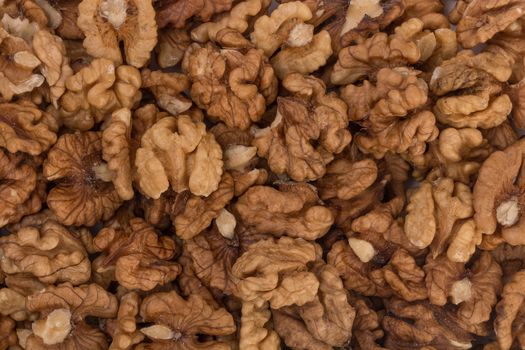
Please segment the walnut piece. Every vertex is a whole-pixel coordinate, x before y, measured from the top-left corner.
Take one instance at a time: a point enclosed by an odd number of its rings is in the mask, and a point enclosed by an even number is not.
[[[251,350],[265,349],[270,350],[276,350],[280,349],[280,339],[277,333],[267,324],[271,317],[271,313],[267,302],[256,303],[258,302],[242,302],[242,314],[239,341],[239,345],[242,349]]]
[[[113,328],[111,331],[112,341],[109,346],[109,350],[129,350],[135,345],[139,343],[144,339],[144,335],[137,329],[136,320],[139,312],[140,298],[138,294],[134,292],[129,292],[122,296],[120,299],[119,307],[116,320],[112,320],[109,324],[109,328]]]

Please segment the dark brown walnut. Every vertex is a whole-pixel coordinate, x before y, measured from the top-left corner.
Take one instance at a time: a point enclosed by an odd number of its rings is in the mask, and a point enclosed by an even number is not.
[[[472,347],[471,342],[473,338],[468,332],[463,329],[461,321],[451,312],[441,307],[432,305],[425,301],[410,303],[400,299],[392,299],[386,303],[386,309],[389,314],[383,318],[382,323],[386,336],[385,347],[389,349],[398,350],[410,348],[433,349],[440,350],[467,349]]]
[[[236,329],[232,315],[223,308],[215,308],[199,295],[192,294],[185,300],[174,291],[169,292],[152,294],[143,299],[140,309],[140,315],[145,322],[153,323],[154,325],[140,329],[152,343],[145,342],[134,348],[138,350],[161,350],[167,348],[177,350],[220,349],[229,349],[228,344],[220,340],[221,337],[234,333]]]
[[[346,291],[336,269],[332,265],[327,265],[318,260],[310,270],[319,278],[319,290],[315,299],[301,306],[284,307],[273,312],[279,314],[274,320],[274,327],[287,346],[294,348],[309,349],[327,349],[344,346],[348,343],[352,335],[352,326],[355,316],[355,310],[348,301]]]
[[[217,190],[213,192],[207,197],[202,197],[191,194],[184,204],[183,209],[177,205],[177,201],[168,208],[171,219],[177,236],[183,239],[190,239],[198,234],[209,226],[214,218],[218,216],[223,208],[228,204],[233,197],[234,193],[234,184],[232,176],[229,173],[225,172],[222,177]]]
[[[186,51],[182,64],[183,71],[187,74],[192,83],[190,93],[193,100],[199,107],[205,109],[208,115],[212,118],[220,120],[230,127],[236,127],[244,130],[249,128],[252,123],[260,120],[268,105],[275,100],[277,93],[277,79],[272,68],[267,59],[261,52],[255,49],[250,49],[245,52],[229,49],[220,49],[210,43],[203,47],[194,42]]]
[[[183,211],[187,200],[190,198],[190,191],[185,191],[180,193],[176,193],[169,189],[168,191],[164,192],[159,199],[153,199],[142,196],[140,199],[139,206],[143,211],[143,217],[148,223],[160,229],[164,229],[171,225],[170,214],[174,217]]]
[[[250,245],[247,251],[237,259],[232,269],[232,274],[238,281],[235,295],[244,301],[253,302],[268,301],[272,309],[278,309],[285,306],[296,305],[301,306],[315,299],[319,288],[319,281],[313,272],[308,271],[308,264],[318,259],[321,253],[320,247],[302,239],[294,239],[287,237],[282,237],[277,240],[272,239],[262,240]]]
[[[525,268],[525,246],[512,246],[503,242],[491,251],[491,253],[495,260],[499,263],[501,268],[503,272],[503,276],[502,280],[504,284],[508,282],[512,277],[515,273]]]
[[[523,323],[525,319],[525,310],[524,306],[525,296],[523,292],[523,286],[525,282],[525,270],[520,270],[514,274],[508,282],[504,285],[500,300],[496,307],[496,318],[494,321],[494,328],[497,338],[499,349],[503,350],[507,350],[511,349],[514,343],[518,343],[518,347],[522,347],[525,345]]]
[[[329,209],[319,204],[316,188],[306,183],[295,183],[291,182],[280,184],[279,190],[266,186],[254,186],[247,190],[238,200],[234,207],[244,225],[253,227],[256,232],[273,235],[279,237],[283,235],[302,238],[309,240],[314,240],[322,236],[328,231],[334,220],[333,215]]]
[[[194,16],[204,22],[209,21],[214,14],[230,10],[233,2],[230,0],[201,0],[197,1],[185,0],[160,0],[155,3],[157,15],[156,19],[160,29],[170,24],[177,28],[181,28],[185,26],[186,22]]]
[[[458,39],[465,48],[471,48],[488,40],[498,33],[504,31],[516,21],[522,17],[525,10],[525,2],[518,0],[508,0],[487,2],[480,0],[473,0],[464,5],[464,8],[458,8],[461,12],[461,17],[457,24],[456,30],[458,34]],[[466,3],[466,1],[461,2]]]
[[[232,232],[230,227],[222,230],[218,229],[219,223],[216,222],[213,226],[191,239],[185,241],[185,249],[191,259],[193,268],[197,277],[208,286],[219,289],[224,293],[229,294],[233,292],[236,286],[236,280],[232,273],[232,267],[235,262],[248,248],[252,244],[259,240],[268,238],[268,235],[256,233],[254,229],[245,227],[242,223],[235,223],[235,227]]]
[[[12,153],[21,152],[33,155],[38,155],[45,151],[56,142],[57,137],[56,134],[58,127],[55,120],[48,114],[39,110],[36,106],[30,103],[18,102],[20,103],[4,103],[0,104],[0,145]]]
[[[188,77],[182,74],[176,73],[166,73],[159,71],[152,71],[148,69],[143,69],[141,73],[142,79],[142,87],[150,90],[154,96],[158,106],[172,115],[178,115],[188,110],[192,106],[192,101],[183,96],[183,91],[189,89],[190,85]]]
[[[178,278],[178,284],[182,296],[186,298],[193,294],[200,296],[207,303],[215,309],[221,308],[221,303],[215,298],[220,298],[216,290],[209,288],[202,283],[200,279],[196,276],[191,259],[189,258],[186,250],[183,250],[182,254],[179,256],[178,261],[182,267],[182,271]],[[237,306],[231,306],[232,311],[238,311],[238,303]],[[224,302],[228,307],[228,301]]]
[[[57,185],[51,189],[47,197],[47,204],[60,222],[66,225],[79,225],[94,226],[98,221],[109,219],[122,202],[111,181],[111,177],[108,173],[107,165],[102,159],[102,151],[101,134],[96,132],[82,132],[84,133],[66,134],[62,135],[51,149],[43,166],[43,175],[49,181],[54,181]]]
[[[7,153],[0,149],[0,227],[17,222],[24,216],[38,212],[41,208],[41,203],[45,198],[45,185],[38,178],[36,170],[36,165],[33,160],[20,154],[13,154]]]
[[[87,282],[91,275],[91,266],[86,249],[80,240],[66,228],[50,218],[38,226],[28,226],[21,228],[15,233],[0,238],[0,252],[2,259],[0,266],[7,275],[18,274],[32,275],[42,282],[52,284],[59,282],[69,282],[75,285]]]
[[[170,261],[176,253],[176,244],[172,238],[165,236],[159,236],[153,227],[140,218],[133,218],[123,226],[107,227],[102,229],[96,236],[93,243],[97,250],[104,253],[97,260],[97,267],[102,271],[114,267],[115,271],[115,277],[119,284],[130,290],[137,289],[148,291],[159,285],[164,285],[174,280],[181,270],[180,264]]]
[[[89,325],[86,321],[86,317],[113,318],[117,316],[118,302],[116,297],[95,284],[90,284],[74,287],[67,282],[58,286],[49,286],[40,292],[29,296],[26,303],[28,310],[34,312],[39,312],[39,318],[32,325],[33,334],[28,337],[26,343],[26,350],[45,350],[49,349],[68,350],[105,350],[108,346],[106,336],[96,327]]]
[[[277,115],[269,127],[255,130],[253,145],[257,147],[258,155],[267,159],[270,169],[277,174],[285,174],[295,181],[308,181],[315,180],[323,176],[326,171],[326,165],[333,160],[335,154],[341,153],[350,142],[353,137],[347,128],[348,124],[347,108],[344,102],[333,93],[327,93],[325,84],[321,80],[311,76],[303,76],[296,73],[288,75],[283,81],[283,86],[292,93],[293,97],[278,97]]]
[[[438,135],[434,114],[425,109],[428,96],[428,87],[424,80],[418,77],[418,72],[402,67],[393,69],[385,68],[378,71],[375,85],[366,80],[360,85],[348,85],[342,89],[341,96],[348,105],[350,119],[356,121],[363,126],[363,130],[356,137],[357,146],[365,153],[372,153],[376,158],[380,158],[390,151],[397,153],[407,153],[413,156],[422,155],[426,149],[426,143],[435,139]]]
[[[51,5],[60,12],[62,19],[59,26],[54,30],[58,35],[64,39],[71,39],[75,40],[84,38],[84,35],[80,29],[77,25],[78,11],[78,5],[82,0],[56,0],[52,2],[51,1]]]
[[[525,179],[523,171],[523,156],[525,149],[525,140],[520,140],[504,150],[492,153],[483,164],[481,168],[473,190],[475,215],[474,219],[477,229],[486,234],[492,234],[500,228],[503,239],[510,244],[515,245],[524,244],[523,228],[525,223],[525,218],[522,214],[525,203]],[[505,169],[504,173],[500,169]]]
[[[0,350],[6,350],[10,347],[15,345],[18,341],[15,330],[16,323],[11,318],[1,315],[0,318]]]

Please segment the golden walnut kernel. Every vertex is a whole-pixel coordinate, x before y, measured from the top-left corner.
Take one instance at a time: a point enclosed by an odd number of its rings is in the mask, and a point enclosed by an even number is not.
[[[319,286],[319,281],[314,273],[308,271],[307,263],[315,261],[320,253],[320,248],[314,244],[301,239],[293,239],[286,236],[276,240],[271,239],[259,241],[249,246],[248,250],[236,261],[232,269],[233,275],[239,280],[235,295],[244,301],[268,301],[273,309],[291,305],[303,305],[315,299]]]
[[[223,121],[228,127],[236,127],[244,130],[249,128],[253,122],[259,121],[268,106],[275,100],[277,93],[277,79],[274,74],[274,70],[260,50],[250,49],[245,52],[229,49],[220,50],[211,44],[202,47],[197,44],[192,44],[188,49],[183,60],[182,67],[192,82],[190,93],[193,100],[199,107],[205,109],[209,117]]]
[[[201,196],[208,196],[218,188],[220,179],[223,172],[222,150],[212,134],[206,131],[205,123],[194,120],[188,115],[180,115],[176,117],[170,117],[162,118],[146,131],[142,137],[141,146],[136,153],[135,165],[137,169],[138,182],[143,193],[152,198],[157,199],[170,187],[177,193],[189,189],[193,194]]]
[[[219,337],[234,333],[236,329],[232,315],[223,308],[216,308],[199,295],[193,294],[186,300],[174,291],[168,292],[152,294],[143,299],[140,309],[140,315],[145,322],[149,322],[154,325],[140,329],[142,333],[151,340],[151,344],[144,343],[134,348],[138,350],[162,349],[166,348],[195,350],[202,349],[230,349],[227,344],[221,341]]]
[[[102,158],[102,145],[100,132],[84,132],[73,134],[63,134],[49,152],[43,166],[43,175],[47,180],[56,182],[56,186],[49,191],[47,198],[47,203],[49,207],[57,217],[58,221],[66,225],[83,225],[92,226],[101,220],[108,220],[122,203],[108,173],[107,165]]]
[[[96,284],[86,284],[75,288],[71,284],[65,283],[58,286],[48,286],[43,290],[28,297],[27,306],[29,311],[40,313],[40,318],[31,324],[33,333],[27,339],[26,348],[38,350],[56,349],[101,350],[107,349],[107,343],[106,336],[99,330],[86,322],[86,317],[112,318],[116,316],[118,305],[117,298]]]
[[[105,58],[111,60],[117,65],[122,64],[123,60],[121,54],[119,43],[123,40],[125,53],[125,60],[128,64],[139,68],[145,65],[150,60],[150,54],[157,42],[157,26],[155,20],[155,12],[151,0],[84,0],[78,5],[79,13],[77,21],[78,26],[85,35],[84,46],[89,54],[97,58]]]
[[[333,160],[334,155],[342,152],[345,147],[350,143],[352,136],[348,128],[347,108],[344,102],[333,93],[327,93],[325,85],[321,80],[311,76],[305,76],[295,73],[287,76],[283,81],[284,87],[294,95],[290,97],[279,97],[277,113],[271,125],[262,129],[255,129],[253,144],[257,149],[258,155],[267,159],[270,169],[277,174],[286,174],[294,181],[305,181],[315,180],[322,177],[326,171],[326,165]]]
[[[140,218],[133,218],[123,227],[105,227],[94,238],[93,243],[97,251],[104,253],[96,259],[97,268],[102,272],[110,267],[115,267],[115,277],[119,284],[130,290],[137,289],[148,291],[159,285],[164,285],[174,280],[181,270],[180,265],[170,261],[175,256],[176,248],[174,240],[166,236],[159,236],[153,227]]]
[[[476,182],[473,189],[475,214],[474,218],[477,228],[484,234],[494,234],[497,229],[501,230],[502,237],[511,245],[520,245],[524,243],[523,228],[525,218],[522,214],[525,188],[523,169],[523,153],[525,149],[525,140],[520,140],[504,150],[492,153],[482,165]]]
[[[238,200],[234,207],[243,223],[254,228],[259,233],[271,234],[278,237],[285,235],[310,240],[314,240],[326,234],[334,221],[333,215],[329,209],[319,204],[319,199],[314,187],[306,183],[286,183],[281,185],[279,190],[266,186],[254,186],[247,190]]]
[[[81,241],[63,226],[52,220],[48,220],[39,225],[20,228],[17,232],[0,238],[0,252],[2,259],[0,266],[7,275],[25,273],[33,276],[44,283],[53,284],[59,282],[69,282],[75,285],[87,282],[91,274],[91,265],[86,251]]]

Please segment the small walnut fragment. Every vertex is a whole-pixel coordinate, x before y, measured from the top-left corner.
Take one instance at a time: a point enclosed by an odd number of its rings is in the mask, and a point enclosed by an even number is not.
[[[259,121],[268,106],[275,100],[277,93],[277,79],[271,66],[261,51],[254,49],[249,49],[245,52],[231,49],[220,50],[210,43],[203,47],[197,44],[193,44],[188,48],[182,63],[182,68],[192,82],[190,93],[194,102],[201,108],[205,109],[209,116],[222,121],[229,127],[235,127],[245,130],[249,128],[253,122]]]
[[[318,179],[325,174],[327,164],[350,143],[352,136],[347,127],[348,121],[346,104],[333,93],[326,93],[326,87],[321,80],[311,76],[305,76],[295,73],[287,76],[283,81],[284,87],[294,95],[290,97],[278,97],[278,106],[275,118],[269,127],[255,130],[252,144],[257,147],[258,155],[267,159],[270,169],[277,174],[286,174],[294,181],[309,181]]]
[[[54,181],[58,184],[50,191],[47,197],[47,204],[56,216],[59,222],[66,225],[81,225],[94,226],[98,221],[109,219],[122,202],[108,174],[107,164],[102,160],[102,145],[100,132],[85,132],[73,134],[63,134],[49,152],[43,166],[43,175],[49,181]]]
[[[141,146],[136,153],[135,165],[137,169],[138,182],[143,193],[152,198],[156,199],[171,186],[174,191],[178,193],[188,189],[194,194],[200,196],[208,196],[218,188],[220,179],[223,172],[222,150],[212,134],[206,131],[205,123],[195,120],[187,115],[180,115],[176,117],[166,117],[161,119],[145,132],[141,140]]]
[[[284,235],[312,240],[316,239],[324,235],[329,229],[334,221],[333,215],[329,209],[318,204],[319,200],[315,188],[307,183],[291,183],[281,185],[279,190],[265,186],[254,186],[249,189],[240,197],[235,205],[235,209],[243,223],[254,228],[257,232],[279,236]]]
[[[153,227],[140,218],[133,218],[123,227],[111,227],[103,228],[95,237],[93,243],[97,250],[104,253],[96,261],[97,267],[102,271],[114,266],[115,270],[115,277],[119,284],[130,290],[137,289],[148,291],[159,285],[164,285],[174,280],[181,270],[180,264],[169,261],[175,256],[176,248],[174,240],[166,236],[159,236]]]
[[[0,266],[7,275],[16,274],[30,274],[42,282],[51,284],[59,282],[69,282],[75,285],[87,282],[91,274],[91,265],[86,251],[81,241],[60,224],[53,220],[48,220],[37,226],[27,226],[8,236],[0,237],[0,252],[2,259]]]
[[[273,309],[291,305],[303,305],[315,299],[319,288],[319,281],[314,273],[308,271],[307,263],[315,261],[320,253],[319,247],[302,239],[293,239],[286,236],[276,240],[271,239],[259,241],[249,246],[248,250],[236,261],[232,269],[232,273],[239,281],[235,295],[246,302],[268,301]]]
[[[28,310],[40,313],[40,318],[31,324],[33,332],[26,340],[26,349],[58,349],[101,350],[107,349],[106,337],[101,331],[85,322],[85,318],[89,316],[104,318],[114,318],[117,313],[118,303],[115,297],[96,284],[90,284],[74,287],[68,283],[57,286],[49,286],[41,292],[29,296],[27,302]]]
[[[477,227],[484,234],[493,234],[499,227],[504,240],[513,245],[519,245],[524,243],[523,226],[525,219],[522,214],[524,202],[525,179],[523,177],[523,153],[525,149],[525,142],[520,140],[504,150],[492,153],[483,164],[473,190],[474,198],[474,219]],[[501,169],[506,169],[502,173]]]
[[[111,60],[117,65],[122,64],[123,60],[121,54],[119,44],[121,40],[124,44],[125,60],[129,65],[139,68],[145,65],[150,60],[150,54],[157,42],[157,25],[155,21],[155,12],[151,1],[145,0],[84,0],[78,5],[79,15],[76,23],[85,35],[84,46],[89,54],[97,58],[105,58]]]
[[[152,294],[143,299],[140,309],[140,314],[143,320],[154,324],[140,330],[153,343],[143,343],[134,348],[138,350],[148,350],[169,348],[178,350],[219,349],[228,349],[229,345],[216,338],[234,333],[236,329],[232,315],[223,308],[216,308],[209,304],[202,296],[195,294],[190,295],[187,301],[174,291],[169,292]],[[204,339],[200,337],[206,335]]]

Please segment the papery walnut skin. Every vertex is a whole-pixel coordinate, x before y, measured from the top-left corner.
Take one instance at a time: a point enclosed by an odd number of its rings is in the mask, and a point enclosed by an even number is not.
[[[101,230],[94,239],[96,249],[105,253],[98,258],[100,268],[105,269],[115,265],[115,277],[121,285],[129,289],[151,290],[158,285],[163,285],[173,280],[181,271],[180,265],[169,261],[175,254],[175,242],[167,236],[159,236],[151,226],[139,218],[132,218],[125,227],[115,228],[109,227]]]
[[[48,205],[60,222],[66,225],[83,225],[92,226],[100,220],[107,220],[120,205],[121,201],[112,183],[100,179],[95,168],[103,163],[101,156],[101,134],[96,132],[85,132],[83,133],[62,135],[50,151],[43,167],[43,174],[48,181],[56,181],[57,185],[49,193],[47,199]]]
[[[229,349],[227,345],[219,340],[209,339],[201,341],[198,335],[219,336],[224,336],[235,332],[235,326],[232,315],[223,308],[215,308],[199,295],[192,294],[186,301],[174,291],[164,293],[157,293],[147,296],[141,303],[140,314],[144,321],[154,323],[153,326],[140,329],[144,334],[152,340],[151,344],[144,343],[134,349],[141,350],[159,350],[167,348],[178,350],[196,350],[205,348],[216,349]]]

